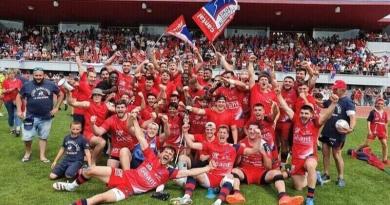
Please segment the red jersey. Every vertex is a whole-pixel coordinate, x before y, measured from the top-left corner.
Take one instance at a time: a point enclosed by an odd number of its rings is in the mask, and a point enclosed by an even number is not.
[[[298,96],[296,90],[291,88],[292,89],[287,90],[283,89],[281,90],[281,94],[285,100],[287,104],[290,108],[294,109],[296,101],[297,101]],[[285,109],[280,109],[280,115],[278,119],[278,122],[285,122],[290,121],[290,120],[287,114],[284,110]]]
[[[135,169],[131,169],[125,172],[126,177],[132,188],[135,194],[144,193],[156,188],[158,186],[166,183],[170,179],[175,179],[178,173],[178,170],[173,168],[168,167],[168,165],[162,165],[159,160],[159,159],[153,151],[152,149],[148,148],[143,152],[145,159],[141,165]]]
[[[8,78],[4,80],[2,84],[2,88],[3,90],[8,89],[15,89],[12,91],[7,93],[3,93],[3,101],[6,102],[14,101],[15,100],[18,93],[22,86],[22,82],[21,80],[16,78],[12,80]]]
[[[277,99],[276,95],[274,91],[268,91],[266,92],[262,91],[258,85],[256,85],[252,87],[250,91],[250,106],[252,109],[254,105],[258,103],[261,103],[264,107],[265,113],[271,113],[272,103],[273,102],[278,102]]]
[[[305,159],[309,156],[313,155],[316,156],[317,154],[317,141],[321,125],[319,124],[318,117],[314,117],[314,118],[309,120],[306,124],[303,124],[299,116],[300,115],[295,115],[293,121],[293,137],[292,154],[292,158]]]
[[[204,133],[205,129],[205,126],[208,121],[207,116],[205,115],[199,115],[192,113],[190,113],[189,116],[190,128],[189,133],[194,134],[200,134]]]
[[[120,96],[124,93],[128,91],[132,90],[132,86],[133,78],[131,75],[123,74],[125,73],[118,72],[119,76],[118,77],[118,91],[117,91],[119,96]]]
[[[79,97],[78,98],[79,92],[79,87],[75,87],[75,89],[71,91],[71,94],[73,98],[77,100]],[[75,115],[76,114],[83,115],[84,113],[84,109],[82,108],[74,107],[73,111]]]
[[[90,85],[87,80],[87,72],[84,72],[81,77],[80,80],[79,84],[78,89],[77,101],[87,101],[91,98],[92,92],[93,89],[95,85]]]
[[[213,175],[222,176],[227,175],[225,174],[230,174],[232,169],[233,169],[234,163],[237,155],[242,155],[245,149],[238,144],[232,145],[234,144],[225,144],[223,145],[219,143],[210,143],[204,142],[203,144],[202,142],[203,149],[209,156],[210,154],[210,160],[214,160],[216,163],[216,168],[210,171],[209,174]]]
[[[194,140],[195,142],[206,143],[218,143],[218,141],[217,137],[214,137],[214,140],[210,141],[209,142],[204,134],[197,134],[195,135],[194,136]],[[198,151],[197,150],[197,155],[198,157],[195,157],[198,159],[201,154],[202,155],[208,155],[208,153],[206,151],[202,150]]]
[[[128,125],[127,120],[123,120],[119,119],[117,115],[113,115],[104,121],[101,127],[110,133],[111,137],[111,144],[112,148],[121,148],[128,147],[131,151],[138,142],[136,138],[130,134],[130,132],[128,128]]]
[[[104,102],[96,103],[91,100],[89,101],[90,105],[89,107],[84,109],[85,113],[84,114],[85,121],[84,136],[88,137],[86,138],[88,139],[92,137],[93,136],[93,132],[91,123],[90,119],[93,115],[97,116],[96,124],[97,126],[101,126],[106,118],[106,117],[108,113],[108,108],[106,104]]]
[[[216,128],[218,129],[220,125],[229,125],[227,126],[235,125],[236,123],[234,119],[234,116],[232,112],[228,110],[225,110],[221,112],[219,112],[215,110],[207,108],[205,110],[208,121],[211,121],[215,123],[216,124]]]
[[[140,111],[140,115],[142,120],[145,121],[151,119],[152,115],[151,115],[153,111],[154,111],[152,107],[147,105],[145,108]]]
[[[181,128],[183,124],[183,118],[178,115],[174,116],[168,116],[168,122],[170,130],[170,134],[166,140],[165,139],[165,144],[167,144],[177,146],[180,144],[180,137],[182,133],[181,132]]]
[[[295,104],[294,110],[299,113],[301,108],[302,108],[303,105],[305,105],[305,101],[300,97],[298,97]],[[315,98],[311,95],[306,96],[307,99],[309,103],[310,103],[314,106],[314,110],[317,111],[319,109],[316,102]]]
[[[175,74],[177,75],[171,75],[171,76],[170,80],[176,85],[182,85],[182,74],[180,73]]]
[[[375,109],[371,111],[367,119],[370,123],[370,128],[373,135],[383,136],[387,136],[386,129],[388,121],[387,113],[384,111],[381,113]]]
[[[237,87],[231,88],[221,87],[217,89],[216,94],[217,95],[224,95],[226,98],[226,109],[232,111],[235,120],[238,120],[241,116],[243,112],[243,105],[245,94],[236,88]]]
[[[261,152],[249,155],[243,155],[240,162],[239,167],[259,167],[264,168],[263,161],[263,157],[261,153],[259,153]],[[243,147],[248,148],[253,148],[253,147],[249,142],[249,138],[247,137],[240,141],[240,145]]]
[[[247,128],[251,123],[257,123],[259,126],[261,132],[262,140],[263,140],[267,143],[271,156],[272,164],[273,168],[277,168],[279,165],[279,160],[278,156],[279,156],[277,144],[275,143],[276,141],[275,131],[273,125],[274,125],[273,120],[269,117],[265,116],[263,120],[258,120],[251,118],[253,117],[250,118],[254,120],[249,120],[246,125]]]

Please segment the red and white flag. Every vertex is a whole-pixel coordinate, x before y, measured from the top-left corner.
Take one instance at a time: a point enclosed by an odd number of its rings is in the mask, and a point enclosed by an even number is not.
[[[192,17],[195,22],[203,32],[210,42],[213,42],[232,20],[238,7],[238,4],[236,0],[213,0],[205,5]]]
[[[193,41],[192,40],[192,36],[188,29],[186,25],[185,20],[183,15],[182,15],[176,19],[166,30],[166,33],[170,35],[172,35],[184,41],[193,47],[195,47],[195,45]]]

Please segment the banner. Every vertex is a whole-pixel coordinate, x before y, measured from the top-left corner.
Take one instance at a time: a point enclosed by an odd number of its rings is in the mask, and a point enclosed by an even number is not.
[[[236,0],[213,0],[204,6],[192,17],[195,22],[203,32],[210,42],[213,42],[226,27],[230,22],[233,18],[237,9],[238,9],[238,5]]]
[[[170,35],[172,35],[184,41],[189,44],[193,47],[195,47],[195,45],[193,41],[192,40],[192,36],[188,29],[186,25],[185,20],[183,15],[182,15],[176,19],[166,30],[166,33]]]

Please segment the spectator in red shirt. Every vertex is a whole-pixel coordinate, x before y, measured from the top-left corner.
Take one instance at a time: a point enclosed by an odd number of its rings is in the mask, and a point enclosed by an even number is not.
[[[16,109],[15,100],[18,93],[22,86],[22,81],[16,78],[17,71],[14,69],[9,69],[7,72],[7,78],[4,80],[2,85],[3,89],[3,100],[8,113],[8,124],[11,129],[11,132],[17,136],[21,135],[20,134],[21,126],[21,121],[18,117],[16,113]]]

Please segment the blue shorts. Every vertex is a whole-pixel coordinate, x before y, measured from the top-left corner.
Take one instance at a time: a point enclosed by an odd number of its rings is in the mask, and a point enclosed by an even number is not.
[[[60,163],[56,165],[54,169],[53,168],[52,173],[56,174],[58,177],[62,177],[64,176],[67,178],[74,178],[76,175],[79,169],[82,167],[83,163],[84,162],[79,161],[73,162],[65,161],[61,161]]]
[[[345,137],[330,137],[322,135],[319,139],[322,143],[324,143],[333,148],[337,148],[342,149],[344,145],[345,141]]]
[[[23,124],[22,140],[25,141],[32,141],[32,139],[36,134],[40,139],[45,140],[47,139],[50,133],[51,126],[52,122],[52,119],[44,120],[34,117],[32,127],[29,129],[25,129],[25,127]]]

